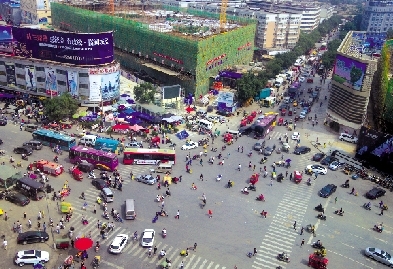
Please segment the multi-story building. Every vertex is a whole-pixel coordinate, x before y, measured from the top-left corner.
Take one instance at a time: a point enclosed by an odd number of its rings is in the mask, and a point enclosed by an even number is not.
[[[330,18],[334,15],[335,11],[335,6],[326,5],[322,5],[324,6],[321,6],[320,17],[320,23],[321,23],[325,20],[329,19]]]
[[[290,49],[294,47],[299,39],[301,20],[302,16],[301,12],[295,13],[289,13],[274,11],[270,12],[262,11],[258,8],[250,8],[242,6],[238,7],[227,7],[227,15],[249,19],[253,19],[257,21],[256,42],[256,46],[262,49]],[[212,3],[208,4],[204,3],[196,3],[188,5],[189,7],[195,9],[218,14],[221,10],[221,6],[216,3]]]
[[[384,41],[381,34],[362,32],[354,32],[350,31],[345,37],[337,51],[336,61],[331,84],[331,92],[328,104],[326,123],[334,122],[338,124],[343,131],[359,131],[361,126],[365,123],[372,84],[373,77],[377,67],[378,55],[380,54],[381,48]]]
[[[363,14],[362,21],[362,30],[370,32],[385,33],[389,28],[393,28],[393,1],[379,1],[373,0],[375,1],[366,1]]]
[[[0,15],[3,21],[9,24],[15,25],[19,25],[21,22],[21,13],[20,4],[19,0],[14,0],[16,1],[4,1],[0,3]]]
[[[22,23],[29,24],[36,24],[34,25],[43,24],[51,24],[51,7],[50,7],[52,0],[21,0],[20,3],[21,12],[22,18]]]

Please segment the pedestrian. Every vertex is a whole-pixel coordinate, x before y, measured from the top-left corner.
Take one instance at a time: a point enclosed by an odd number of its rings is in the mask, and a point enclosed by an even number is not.
[[[25,220],[27,217],[27,215],[25,211],[23,215],[24,217]]]
[[[7,221],[8,219],[8,217],[7,212],[4,212],[4,220]]]
[[[335,197],[335,205],[337,202],[337,197]]]
[[[255,171],[256,165],[254,163],[253,167],[253,171]]]
[[[194,251],[196,251],[197,245],[196,241],[194,244]],[[209,211],[210,211],[210,210],[209,209]]]
[[[243,145],[241,148],[241,153],[243,153]]]
[[[153,251],[153,255],[155,255],[157,251],[157,246],[154,246]]]
[[[8,243],[6,239],[4,237],[3,242],[3,246],[4,250],[7,250],[7,247]]]
[[[239,164],[238,167],[238,171],[242,170],[241,169],[241,164]]]
[[[289,178],[291,182],[293,175],[292,177],[292,173],[291,173]]]
[[[96,205],[94,203],[94,208],[93,211],[95,215],[96,213]]]
[[[253,166],[252,165],[251,160],[249,163],[249,167],[248,165],[249,169]]]
[[[180,218],[180,214],[179,210],[177,210],[176,217],[178,220]]]
[[[303,239],[300,246],[301,247],[304,245],[305,241],[304,239]]]
[[[385,210],[381,209],[380,217],[381,216],[383,216],[383,211]]]
[[[38,215],[38,219],[39,221],[42,217],[42,215],[41,211],[39,211]]]
[[[294,129],[295,131],[296,127],[296,124],[295,122],[293,130]]]
[[[209,218],[212,218],[212,213],[213,215],[212,210],[209,209],[208,212]]]
[[[296,228],[297,222],[295,221],[293,225],[294,230],[296,230]]]
[[[240,146],[238,146],[238,152],[240,152]]]
[[[101,225],[100,220],[97,220],[97,229],[100,229]]]
[[[200,180],[204,181],[203,180],[203,174],[200,175]]]
[[[184,265],[183,260],[180,264],[180,269],[183,269],[184,267]]]
[[[46,232],[46,228],[47,228],[45,221],[43,224],[43,231]]]
[[[56,229],[56,233],[59,234],[60,232],[60,228],[59,224],[57,224]]]
[[[273,186],[273,179],[271,179],[270,182],[270,186]]]
[[[203,166],[203,161],[204,160],[200,159],[200,165]]]
[[[164,199],[161,203],[161,208],[163,209],[165,205]]]
[[[229,159],[230,155],[230,153],[227,154],[227,159]]]
[[[75,240],[71,239],[71,245],[73,249],[74,247],[74,241]]]
[[[286,171],[286,179],[288,176],[288,171]]]
[[[304,227],[302,227],[300,233],[300,235],[303,235],[304,229]]]
[[[257,252],[257,249],[255,247],[253,251],[253,256],[256,256]]]

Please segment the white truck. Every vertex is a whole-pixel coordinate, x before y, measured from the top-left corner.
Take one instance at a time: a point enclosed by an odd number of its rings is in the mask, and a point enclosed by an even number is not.
[[[284,80],[282,77],[278,77],[277,79],[276,77],[275,84],[276,87],[280,87],[282,84]]]

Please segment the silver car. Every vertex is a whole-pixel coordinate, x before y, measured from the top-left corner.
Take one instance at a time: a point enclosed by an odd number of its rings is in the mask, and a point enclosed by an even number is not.
[[[390,254],[380,249],[376,248],[370,248],[370,247],[365,249],[365,255],[375,260],[391,267],[393,267],[393,262],[392,258]]]
[[[136,179],[138,182],[142,182],[148,185],[152,185],[156,183],[156,178],[150,175],[140,175],[136,177]]]

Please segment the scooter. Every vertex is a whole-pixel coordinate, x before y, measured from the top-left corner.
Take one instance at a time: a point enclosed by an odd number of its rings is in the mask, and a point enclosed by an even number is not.
[[[321,244],[316,242],[314,242],[313,244],[312,242],[312,247],[317,249],[321,249],[325,247]]]
[[[165,238],[166,238],[167,233],[166,232],[164,229],[162,232],[162,237]]]
[[[265,199],[263,195],[259,195],[261,196],[257,196],[256,199],[257,201],[261,201],[265,202]]]
[[[89,179],[96,179],[96,175],[93,173],[89,173],[88,176]]]
[[[250,192],[243,190],[245,189],[241,189],[241,193],[248,195],[249,193]]]
[[[319,205],[315,207],[315,211],[316,210],[320,212],[324,211],[324,207],[323,209],[322,205]]]
[[[317,215],[317,218],[323,220],[327,221],[326,220],[326,215],[322,215],[321,213]]]
[[[104,218],[107,220],[109,220],[109,215],[105,213],[103,213],[102,216]]]
[[[284,253],[280,253],[282,254],[278,254],[277,259],[281,261],[287,262],[288,263],[290,262],[290,258]]]
[[[338,210],[334,211],[334,213],[340,216],[343,216],[344,212],[345,211],[341,211]]]
[[[368,210],[371,210],[371,206],[368,205],[368,203],[364,203],[363,207]]]
[[[378,232],[381,233],[382,233],[383,229],[376,225],[374,225],[373,230]]]
[[[343,188],[349,188],[350,187],[348,183],[345,183],[340,186]]]
[[[253,184],[250,185],[246,188],[251,191],[256,191],[256,189],[255,185],[251,185]]]
[[[22,155],[22,160],[28,161],[28,156],[26,155]]]

